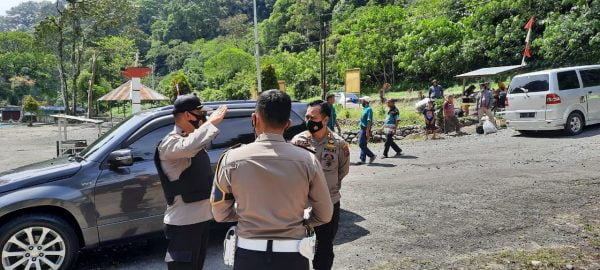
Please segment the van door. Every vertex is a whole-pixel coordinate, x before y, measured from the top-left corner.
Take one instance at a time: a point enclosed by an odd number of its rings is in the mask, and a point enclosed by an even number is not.
[[[549,74],[539,74],[537,75],[527,75],[514,77],[509,86],[508,103],[506,114],[506,119],[521,121],[543,121],[546,117],[546,95],[548,94],[550,85],[549,82]]]
[[[581,104],[583,108],[587,110],[587,99],[586,95],[582,89],[577,73],[574,69],[569,71],[557,72],[556,77],[559,91],[558,94],[560,97],[561,103],[557,104],[555,114],[556,118],[562,118],[564,115],[567,108],[575,104]],[[585,110],[584,113],[588,113]]]
[[[588,69],[579,71],[581,77],[584,93],[587,97],[588,120],[595,121],[600,121],[600,67],[595,69]]]

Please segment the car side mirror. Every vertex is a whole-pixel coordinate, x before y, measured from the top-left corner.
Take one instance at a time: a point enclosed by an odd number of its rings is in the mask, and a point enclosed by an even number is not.
[[[109,165],[114,168],[129,166],[133,165],[134,159],[132,154],[131,149],[120,149],[122,150],[113,151],[113,152],[109,154],[108,161]]]

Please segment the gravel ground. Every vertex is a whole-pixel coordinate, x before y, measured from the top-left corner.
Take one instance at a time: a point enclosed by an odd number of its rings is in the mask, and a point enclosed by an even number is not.
[[[492,269],[568,269],[571,265],[576,269],[600,269],[600,173],[599,169],[600,127],[595,126],[576,137],[565,137],[555,132],[543,133],[527,138],[507,129],[491,135],[472,135],[429,141],[400,141],[405,154],[399,158],[379,159],[372,165],[352,166],[342,189],[342,216],[335,248],[336,254],[334,269],[437,269],[441,268]],[[164,254],[164,242],[159,239],[129,243],[125,245],[82,252],[78,269],[167,269],[162,262]],[[55,127],[46,127],[0,129],[0,144],[2,148],[0,170],[8,169],[54,156]],[[205,269],[226,269],[221,262],[221,232],[215,232],[209,252]],[[81,135],[94,134],[94,128],[76,128]],[[382,144],[372,146],[374,152],[382,153]],[[358,157],[358,149],[354,146],[352,156]]]

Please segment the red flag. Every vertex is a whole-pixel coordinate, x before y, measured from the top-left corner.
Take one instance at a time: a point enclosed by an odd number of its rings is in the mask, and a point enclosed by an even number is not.
[[[533,24],[535,20],[535,16],[532,16],[529,20],[524,27],[524,29],[531,29],[533,26]]]
[[[525,51],[524,53],[525,57],[530,58],[531,58],[531,54],[530,50],[529,45],[526,45]]]

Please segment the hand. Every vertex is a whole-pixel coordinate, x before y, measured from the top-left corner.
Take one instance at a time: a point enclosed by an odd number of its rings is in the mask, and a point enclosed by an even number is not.
[[[307,148],[305,147],[310,147],[310,143],[306,140],[297,140],[291,143],[297,146],[303,147]]]
[[[371,139],[372,135],[370,131],[369,131],[367,132],[366,133],[366,137],[369,141]]]
[[[216,110],[208,117],[207,122],[208,122],[216,126],[217,125],[224,119],[227,111],[227,107],[226,105],[222,105]]]

